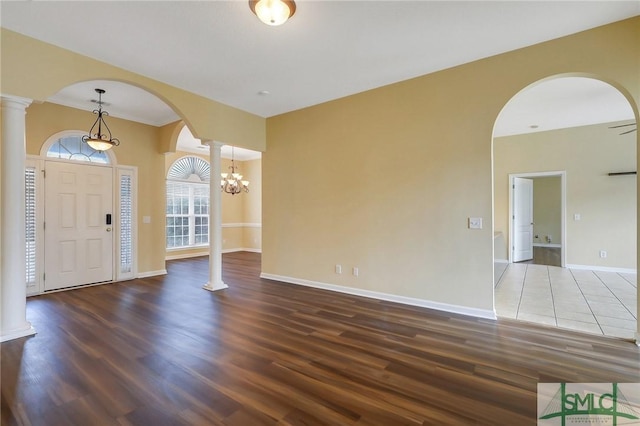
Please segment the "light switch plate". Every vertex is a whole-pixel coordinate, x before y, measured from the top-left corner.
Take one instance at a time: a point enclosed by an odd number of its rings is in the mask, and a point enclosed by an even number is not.
[[[151,223],[151,217],[149,216],[143,216],[143,223],[147,224]]]
[[[468,225],[469,229],[482,229],[482,225],[483,219],[480,217],[469,217],[468,220]]]

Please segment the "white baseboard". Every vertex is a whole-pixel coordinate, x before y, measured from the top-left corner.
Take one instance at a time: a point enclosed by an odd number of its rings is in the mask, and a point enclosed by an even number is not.
[[[185,254],[175,255],[170,255],[165,257],[165,261],[184,259],[189,258],[200,257],[209,255],[208,251],[204,252],[201,252]],[[248,252],[261,253],[261,249],[249,248],[232,248],[230,249],[223,249],[221,253],[228,253],[246,251]]]
[[[533,247],[537,247],[554,248],[561,248],[562,246],[561,244],[549,243],[533,243]]]
[[[249,248],[234,248],[230,249],[224,249],[223,248],[222,253],[228,253],[245,251],[248,252],[261,253],[261,249]]]
[[[566,264],[565,267],[569,269],[584,270],[588,270],[606,272],[637,274],[637,269],[625,268],[608,267],[602,266],[586,265]]]
[[[494,263],[504,264],[508,264],[510,262],[506,259],[494,259]]]
[[[36,334],[36,330],[33,328],[29,322],[27,322],[26,326],[22,328],[15,330],[11,330],[7,332],[0,333],[0,342],[4,342],[20,338],[31,336]]]
[[[205,256],[208,256],[209,252],[210,251],[205,251],[207,252],[199,252],[183,254],[165,256],[165,261],[172,260],[176,260],[189,258]]]
[[[161,269],[163,270],[149,271],[138,273],[137,279],[138,278],[144,278],[156,276],[164,275],[168,274],[166,269]]]
[[[488,319],[497,319],[495,311],[480,309],[448,304],[426,300],[366,290],[313,281],[266,273],[259,274],[261,278],[284,282],[348,294],[381,300],[389,301],[407,305],[416,306],[443,311],[470,316]]]

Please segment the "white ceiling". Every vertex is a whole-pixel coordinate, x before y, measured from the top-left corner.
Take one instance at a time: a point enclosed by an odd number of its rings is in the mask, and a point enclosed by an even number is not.
[[[185,125],[182,129],[178,136],[177,146],[179,150],[189,152],[208,155],[210,150],[208,145],[201,144],[200,140],[193,137],[189,129]],[[261,158],[261,153],[256,151],[246,149],[238,147],[233,147],[229,145],[223,145],[221,149],[221,156],[225,158],[238,160],[242,161],[253,160]]]
[[[573,33],[640,14],[640,1],[476,1],[299,1],[296,13],[289,22],[279,27],[264,26],[251,12],[246,1],[148,1],[132,2],[110,1],[0,1],[0,20],[2,27],[28,35],[264,117],[272,116]],[[73,85],[54,96],[50,101],[92,110],[95,86],[107,89],[104,100],[112,104],[106,109],[113,115],[157,125],[174,121],[178,117],[157,98],[117,82],[90,82]],[[549,99],[539,94],[537,109],[533,102],[515,116],[528,108],[527,124],[545,126],[543,119],[532,114],[547,110]],[[92,24],[97,22],[100,30],[92,30]]]
[[[634,122],[634,113],[628,101],[619,91],[610,85],[599,80],[589,78],[571,77],[564,77],[541,82],[525,89],[512,98],[502,110],[496,122],[494,129],[494,137],[528,133],[595,124],[606,123],[628,120]]]

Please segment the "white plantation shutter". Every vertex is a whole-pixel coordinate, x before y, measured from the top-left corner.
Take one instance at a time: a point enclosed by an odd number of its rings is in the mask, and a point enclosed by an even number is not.
[[[30,287],[37,284],[37,261],[36,252],[37,244],[36,199],[36,167],[27,167],[25,170],[25,228],[26,250],[26,286]]]
[[[137,175],[137,171],[135,168],[123,167],[118,167],[117,184],[118,191],[117,198],[118,202],[116,207],[117,219],[114,223],[113,230],[118,233],[115,235],[117,247],[116,268],[116,275],[118,281],[136,278],[137,271],[136,261],[137,227],[136,219]]]
[[[132,227],[133,218],[132,205],[133,201],[132,196],[132,180],[130,175],[122,175],[120,178],[120,261],[120,273],[128,273],[132,272],[133,262]]]

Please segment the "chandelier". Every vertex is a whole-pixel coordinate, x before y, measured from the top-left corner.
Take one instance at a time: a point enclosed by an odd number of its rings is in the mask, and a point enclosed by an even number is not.
[[[283,25],[296,11],[296,3],[292,0],[249,0],[249,5],[252,12],[264,23],[273,26]]]
[[[104,151],[108,150],[114,146],[118,146],[120,142],[117,138],[113,138],[110,130],[103,117],[109,115],[107,111],[102,111],[102,102],[101,97],[105,90],[97,88],[94,90],[99,94],[99,98],[97,102],[98,106],[98,110],[93,110],[93,113],[99,115],[90,129],[89,134],[82,137],[82,140],[92,148],[97,151]],[[102,129],[103,125],[109,135],[102,133]],[[97,124],[97,133],[93,132]]]
[[[221,190],[232,195],[238,194],[242,191],[249,192],[249,181],[245,180],[242,180],[242,175],[238,173],[238,170],[234,162],[234,147],[232,147],[232,155],[231,166],[228,168],[231,169],[231,173],[221,173]]]

